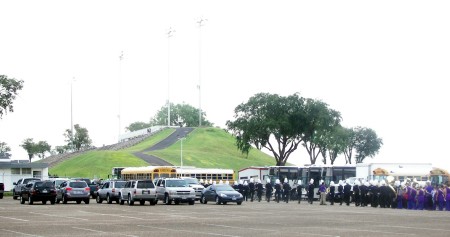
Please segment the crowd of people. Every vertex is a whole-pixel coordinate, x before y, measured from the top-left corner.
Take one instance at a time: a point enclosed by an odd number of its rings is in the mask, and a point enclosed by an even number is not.
[[[336,184],[332,180],[328,186],[320,179],[318,192],[316,191],[313,178],[307,185],[303,185],[301,180],[298,180],[296,185],[292,188],[287,179],[281,182],[278,178],[272,186],[269,178],[264,186],[260,180],[249,179],[249,182],[245,181],[236,181],[231,185],[228,180],[227,183],[244,196],[244,200],[252,202],[255,200],[259,202],[263,200],[268,201],[283,202],[296,201],[301,204],[302,199],[306,199],[309,204],[313,204],[316,196],[318,196],[320,205],[327,205],[344,204],[348,206],[353,205],[363,207],[369,206],[373,207],[418,210],[443,210],[450,211],[450,188],[446,184],[432,186],[430,181],[423,184],[413,181],[407,180],[403,182],[395,181],[392,185],[382,180],[378,182],[377,180],[365,181],[356,180],[352,185],[349,180],[341,180]],[[201,182],[206,186],[213,184],[212,180],[210,184]]]

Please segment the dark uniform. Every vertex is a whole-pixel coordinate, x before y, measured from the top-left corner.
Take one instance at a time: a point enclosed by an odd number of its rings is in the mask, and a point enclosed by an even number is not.
[[[282,187],[280,183],[276,183],[275,186],[275,198],[278,203],[279,203],[279,202],[281,198]]]
[[[345,183],[347,184],[344,187],[344,200],[347,206],[351,205],[350,204],[351,190],[351,185],[349,183]]]
[[[262,183],[260,182],[259,181],[256,185],[256,190],[258,201],[259,202],[261,201],[262,197],[263,189],[264,187]]]
[[[243,188],[243,192],[244,200],[247,201],[248,201],[249,191],[249,187],[247,183],[244,183]]]
[[[287,204],[290,198],[290,192],[291,188],[288,182],[284,182],[283,185],[283,199]]]
[[[355,206],[360,206],[361,202],[360,195],[360,188],[357,182],[353,187],[353,192],[355,200]]]
[[[314,192],[314,183],[310,183],[308,186],[308,202],[311,204],[313,204]]]
[[[270,182],[267,182],[265,186],[266,190],[266,198],[267,202],[271,202],[270,201],[272,194],[273,188]]]
[[[255,185],[253,181],[251,180],[249,184],[248,183],[249,190],[249,194],[251,202],[253,202],[254,195],[255,191]]]
[[[361,185],[360,187],[360,191],[361,197],[360,195],[361,205],[362,207],[367,206],[367,197],[368,187],[365,185]]]
[[[298,203],[300,204],[302,197],[302,193],[303,185],[299,184],[298,186],[297,184],[296,190],[297,188]]]
[[[335,186],[333,182],[332,186],[331,184],[329,188],[330,199],[331,205],[334,205],[335,191]]]
[[[343,201],[343,186],[341,182],[340,181],[338,188],[338,192],[340,205],[342,205]]]

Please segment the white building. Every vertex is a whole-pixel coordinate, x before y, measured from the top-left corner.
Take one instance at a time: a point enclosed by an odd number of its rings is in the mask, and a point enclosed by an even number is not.
[[[9,191],[15,186],[12,184],[22,178],[34,177],[44,179],[48,179],[48,163],[40,163],[36,162],[30,163],[26,160],[18,160],[0,159],[0,182],[4,183],[4,187],[5,191]]]
[[[360,163],[356,165],[356,174],[357,178],[363,178],[367,180],[377,179],[381,178],[383,179],[387,176],[393,176],[397,180],[402,181],[407,178],[421,180],[427,180],[431,170],[433,169],[432,163],[366,163]]]
[[[253,178],[255,182],[259,179],[261,180],[264,185],[266,183],[265,179],[266,180],[269,174],[269,167],[258,167],[252,166],[250,167],[249,167],[239,170],[238,173],[239,180],[247,181]]]

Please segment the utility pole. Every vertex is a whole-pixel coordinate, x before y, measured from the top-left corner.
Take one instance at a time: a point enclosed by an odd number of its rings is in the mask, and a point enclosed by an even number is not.
[[[168,78],[168,84],[167,101],[167,105],[168,115],[167,122],[167,126],[170,126],[170,39],[173,35],[175,31],[171,28],[170,27],[167,33],[168,41]]]
[[[198,86],[199,94],[199,127],[201,127],[202,123],[202,117],[201,98],[201,29],[204,24],[205,21],[207,21],[207,19],[200,18],[197,22],[199,29],[199,56],[198,61],[199,61],[198,65],[199,77],[199,82],[197,88]]]
[[[121,90],[122,72],[122,67],[123,55],[123,51],[121,51],[121,53],[119,57],[119,69],[118,94],[118,140],[120,143],[121,127]]]

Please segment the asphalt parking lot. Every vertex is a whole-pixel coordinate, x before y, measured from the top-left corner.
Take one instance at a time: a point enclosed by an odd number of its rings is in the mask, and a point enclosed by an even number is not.
[[[49,205],[36,204],[32,205],[21,205],[18,200],[13,200],[10,196],[0,200],[0,236],[181,236],[316,236],[443,236],[450,236],[450,212],[442,211],[421,211],[386,209],[366,207],[342,206],[320,206],[318,202],[311,205],[305,202],[298,204],[294,202],[287,203],[245,202],[240,206],[235,204],[217,205],[210,203],[205,205],[197,202],[192,206],[184,204],[169,206],[159,203],[155,206],[151,206],[147,203],[143,206],[138,205],[132,206],[113,204],[98,204],[92,199],[90,205],[73,203]]]

